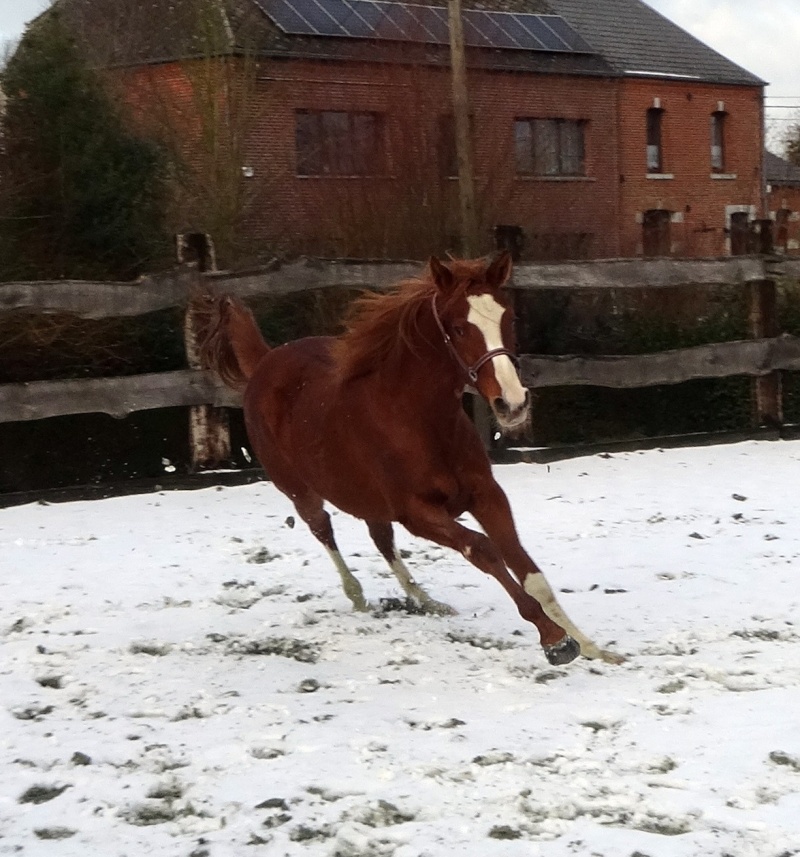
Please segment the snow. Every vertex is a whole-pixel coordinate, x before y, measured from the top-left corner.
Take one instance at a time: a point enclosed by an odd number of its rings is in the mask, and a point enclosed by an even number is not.
[[[548,666],[532,628],[521,620],[502,589],[456,555],[397,531],[418,582],[459,611],[452,617],[419,616],[400,611],[353,614],[327,554],[300,522],[291,528],[292,506],[268,484],[12,508],[0,512],[0,854],[243,857],[473,857],[783,857],[800,853],[800,677],[798,613],[800,442],[749,442],[738,445],[593,456],[553,464],[501,466],[495,472],[510,496],[522,537],[578,626],[599,643],[630,656],[621,667],[581,659],[565,667]],[[401,594],[359,522],[337,513],[333,518],[341,548],[372,603]]]

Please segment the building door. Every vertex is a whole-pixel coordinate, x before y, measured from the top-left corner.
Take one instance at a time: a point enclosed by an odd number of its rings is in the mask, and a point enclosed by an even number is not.
[[[788,250],[789,218],[791,213],[790,209],[782,208],[777,210],[775,214],[774,233],[774,245],[776,250],[785,254]]]
[[[667,256],[671,254],[671,236],[670,232],[671,214],[668,210],[658,209],[644,211],[642,223],[643,233],[643,255],[646,257]]]
[[[749,213],[745,211],[743,212],[735,212],[730,215],[730,251],[731,255],[743,255],[748,253],[749,247]]]

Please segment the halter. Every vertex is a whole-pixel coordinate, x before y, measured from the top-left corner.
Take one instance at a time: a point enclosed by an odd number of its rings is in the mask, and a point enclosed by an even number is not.
[[[483,355],[470,367],[463,359],[455,347],[450,336],[445,329],[438,312],[436,300],[437,296],[435,292],[432,298],[433,316],[448,348],[459,365],[465,372],[472,384],[476,383],[479,369],[496,356],[507,355],[516,366],[518,361],[516,354],[507,349],[502,347],[489,350]]]

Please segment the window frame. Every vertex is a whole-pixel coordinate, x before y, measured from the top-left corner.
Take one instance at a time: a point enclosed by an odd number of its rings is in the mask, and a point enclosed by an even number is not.
[[[587,136],[588,120],[558,117],[519,116],[514,119],[513,130],[515,171],[517,175],[548,179],[574,178],[578,179],[587,177]]]
[[[664,156],[663,137],[664,109],[660,107],[649,107],[646,112],[646,165],[648,174],[664,174]]]
[[[360,178],[386,175],[386,147],[385,114],[377,111],[322,110],[298,108],[294,110],[295,120],[295,176],[302,178],[334,177],[339,178]]]
[[[723,174],[727,172],[726,130],[727,120],[727,112],[723,110],[717,110],[712,112],[710,121],[711,125],[710,129],[711,139],[710,144],[711,148],[710,152],[711,156],[711,172],[717,174]]]

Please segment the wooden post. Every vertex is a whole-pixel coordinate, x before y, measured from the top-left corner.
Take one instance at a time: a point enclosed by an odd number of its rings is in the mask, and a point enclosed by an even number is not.
[[[189,422],[190,468],[192,472],[229,467],[232,461],[229,419],[227,410],[210,405],[196,405],[190,407]],[[195,266],[195,288],[199,291],[203,289],[204,272],[215,269],[213,249],[209,236],[199,234],[179,238],[179,261],[186,262],[185,252],[195,256],[195,260],[188,263]],[[189,300],[184,318],[184,343],[188,369],[201,369],[197,339],[197,327],[191,300]]]
[[[461,0],[448,0],[448,13],[450,37],[451,76],[458,173],[461,226],[461,253],[466,257],[475,257],[478,252],[478,231],[472,162],[472,147],[462,15]]]
[[[766,426],[779,429],[783,424],[782,375],[780,371],[774,371],[766,375],[755,378],[752,383],[752,421],[755,427]],[[749,324],[751,337],[756,338],[774,337],[778,335],[779,329],[777,318],[777,296],[776,283],[773,278],[749,285]]]

